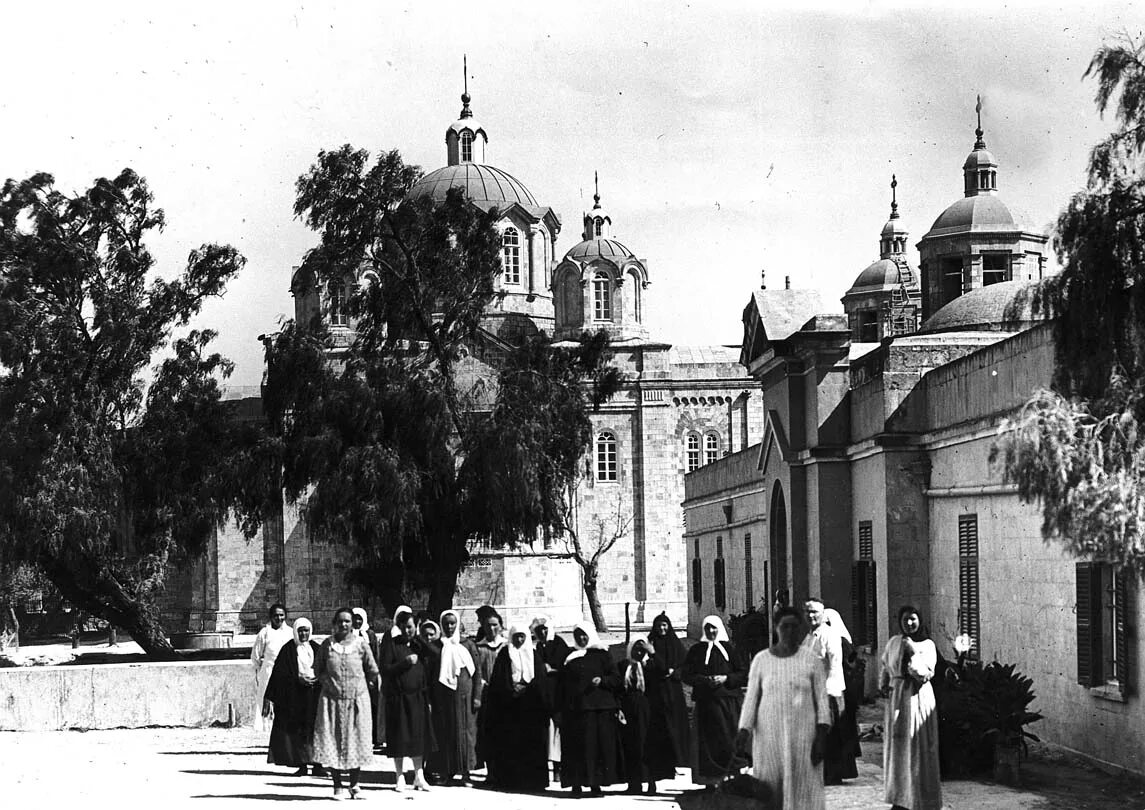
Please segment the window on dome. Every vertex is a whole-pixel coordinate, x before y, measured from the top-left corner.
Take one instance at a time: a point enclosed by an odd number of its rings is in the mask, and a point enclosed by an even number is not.
[[[604,273],[598,273],[593,280],[593,317],[595,321],[612,321],[612,300],[611,281],[608,275]]]
[[[328,288],[328,300],[329,304],[328,313],[329,325],[334,326],[348,326],[348,316],[346,304],[346,287],[344,281],[340,280],[330,281]]]
[[[704,465],[713,463],[718,460],[720,447],[720,437],[713,433],[707,433],[704,438]]]
[[[698,434],[694,433],[688,433],[686,439],[686,472],[691,473],[700,467],[700,438]]]
[[[941,265],[941,287],[942,299],[939,304],[940,307],[959,297],[963,294],[963,263],[960,257],[942,259]]]
[[[879,324],[878,311],[874,309],[868,309],[864,310],[860,310],[858,320],[858,333],[857,337],[859,342],[870,343],[874,343],[879,341]]]
[[[593,220],[594,236],[597,237],[601,237],[603,229],[603,218],[598,217]]]
[[[517,230],[510,227],[504,232],[503,237],[502,267],[506,284],[520,285],[521,281],[520,250],[520,238]]]
[[[617,442],[615,434],[610,431],[603,431],[597,435],[596,446],[596,480],[606,482],[618,480],[617,456]]]
[[[1007,280],[1007,270],[1008,258],[1007,254],[982,254],[982,282],[983,286],[989,286],[994,284],[1003,282]]]
[[[460,139],[460,150],[461,154],[460,158],[462,162],[472,162],[473,158],[473,143],[474,135],[470,130],[466,129],[461,132]]]

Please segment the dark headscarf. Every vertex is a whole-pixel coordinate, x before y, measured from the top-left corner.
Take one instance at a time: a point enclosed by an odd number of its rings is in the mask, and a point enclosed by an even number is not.
[[[902,631],[902,621],[903,617],[912,613],[919,616],[919,628],[914,634],[908,637],[913,641],[917,642],[930,639],[928,629],[923,621],[921,613],[913,605],[903,605],[898,611],[896,627],[896,632],[905,635]]]
[[[666,612],[662,612],[653,620],[653,628],[648,637],[655,655],[657,659],[670,669],[677,669],[682,665],[686,654],[685,648],[682,642],[678,637]],[[667,622],[668,632],[666,637],[659,637],[655,631],[655,625],[660,621]]]

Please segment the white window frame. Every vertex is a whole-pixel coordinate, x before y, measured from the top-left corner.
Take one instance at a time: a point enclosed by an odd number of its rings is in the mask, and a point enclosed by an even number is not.
[[[520,239],[519,233],[515,227],[508,227],[502,235],[502,263],[505,283],[519,286],[521,282]]]

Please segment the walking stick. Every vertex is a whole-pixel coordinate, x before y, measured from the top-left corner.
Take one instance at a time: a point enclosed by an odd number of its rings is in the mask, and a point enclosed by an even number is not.
[[[625,645],[626,651],[631,641],[631,631],[630,610],[631,602],[625,602]]]

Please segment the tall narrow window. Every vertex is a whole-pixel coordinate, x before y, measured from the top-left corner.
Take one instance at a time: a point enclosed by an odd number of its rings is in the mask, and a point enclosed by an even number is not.
[[[717,535],[716,542],[716,557],[713,563],[714,598],[716,606],[722,610],[726,608],[726,574],[725,563],[723,555],[723,538]]]
[[[852,569],[852,614],[855,624],[854,643],[858,646],[866,645],[873,651],[877,643],[877,582],[875,564],[873,554],[873,527],[871,521],[860,521],[858,525],[858,558]]]
[[[946,258],[941,261],[942,280],[941,285],[941,298],[940,306],[950,302],[963,294],[963,264],[961,258]]]
[[[502,243],[503,247],[502,256],[502,264],[505,283],[516,285],[521,284],[520,249],[520,238],[517,230],[511,227],[504,232]]]
[[[348,317],[346,305],[346,287],[343,280],[334,280],[329,283],[328,287],[329,309],[329,322],[331,326],[348,326]]]
[[[700,465],[700,438],[698,434],[690,433],[686,437],[686,472],[690,473],[697,469]]]
[[[694,555],[692,560],[693,602],[698,605],[702,603],[703,594],[702,583],[702,562],[700,554],[700,541],[698,538],[694,540]]]
[[[461,154],[459,159],[463,162],[472,162],[473,158],[473,148],[472,150],[474,135],[470,130],[466,129],[461,131],[460,140],[460,148]]]
[[[593,300],[594,304],[593,315],[595,321],[612,321],[612,306],[611,283],[609,276],[604,273],[598,273],[593,280]]]
[[[720,438],[717,434],[709,433],[704,436],[704,464],[711,464],[718,460],[720,447]]]
[[[610,431],[603,431],[598,434],[596,445],[596,480],[604,482],[617,481],[618,477],[617,462],[617,443],[615,434]]]
[[[597,237],[601,237],[603,230],[603,219],[600,217],[596,217],[593,222],[594,236]]]
[[[1098,562],[1081,562],[1076,564],[1076,619],[1078,662],[1078,682],[1087,687],[1113,687],[1124,695],[1129,691],[1129,629],[1127,622],[1129,614],[1129,577],[1125,569]]]
[[[959,564],[959,631],[972,639],[973,644],[969,656],[978,659],[981,644],[980,629],[979,568],[978,519],[976,514],[959,515],[958,522]]]
[[[744,537],[744,582],[745,610],[752,607],[754,603],[752,560],[752,541],[750,533],[746,533]]]

